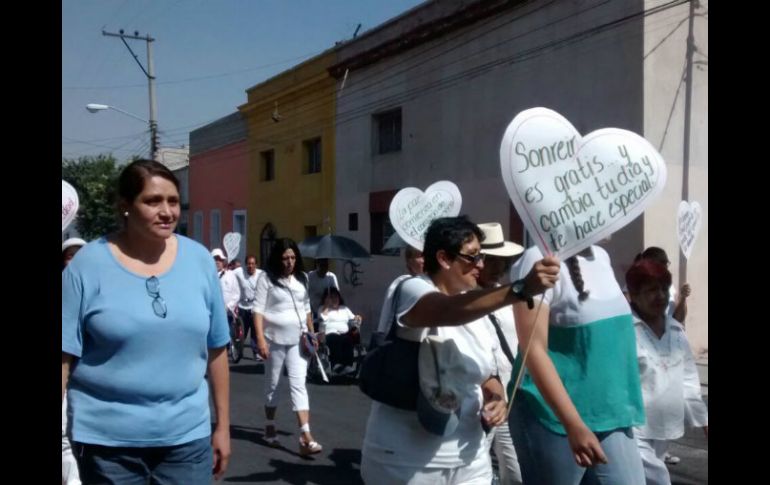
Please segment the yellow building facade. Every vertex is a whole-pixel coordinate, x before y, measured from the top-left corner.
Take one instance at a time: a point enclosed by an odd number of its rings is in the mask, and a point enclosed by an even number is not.
[[[266,260],[272,240],[288,236],[298,242],[309,236],[325,234],[335,229],[335,138],[335,79],[330,76],[327,69],[336,62],[334,51],[330,50],[247,90],[247,103],[238,108],[245,118],[248,132],[249,165],[248,176],[249,184],[248,207],[248,232],[249,250],[257,253],[260,266]]]

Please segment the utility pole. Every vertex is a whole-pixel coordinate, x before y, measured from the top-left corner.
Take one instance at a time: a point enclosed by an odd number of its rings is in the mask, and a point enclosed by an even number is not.
[[[689,7],[689,24],[686,51],[686,67],[685,90],[684,117],[683,150],[683,172],[681,196],[684,201],[689,201],[689,184],[690,150],[691,122],[693,73],[693,54],[695,49],[694,34],[694,26],[695,8],[699,6],[697,0],[691,0]],[[687,281],[687,259],[681,251],[679,251],[679,288]]]
[[[155,90],[155,85],[154,64],[153,66],[151,43],[156,40],[149,36],[140,36],[138,31],[134,31],[134,35],[129,35],[125,34],[123,28],[117,33],[111,33],[103,30],[102,33],[105,36],[119,37],[132,55],[148,79],[149,89],[149,118],[151,141],[151,159],[157,160],[158,142]],[[125,39],[144,40],[147,46],[147,68],[146,70]]]

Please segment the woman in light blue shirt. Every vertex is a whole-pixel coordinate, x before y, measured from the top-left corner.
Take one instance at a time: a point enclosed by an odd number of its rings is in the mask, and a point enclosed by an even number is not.
[[[145,483],[149,480],[191,484],[207,484],[224,473],[230,454],[229,419],[229,373],[225,349],[229,336],[223,300],[214,265],[205,247],[174,232],[180,213],[178,181],[166,167],[155,161],[139,160],[127,165],[119,177],[118,203],[123,222],[122,230],[87,244],[62,274],[62,394],[68,388],[70,434],[83,483]],[[211,429],[207,372],[211,387],[218,421],[212,435]]]

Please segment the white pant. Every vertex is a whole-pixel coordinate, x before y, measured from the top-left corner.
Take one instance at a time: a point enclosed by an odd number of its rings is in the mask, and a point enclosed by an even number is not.
[[[646,485],[671,485],[671,480],[669,472],[665,464],[664,459],[669,443],[667,440],[656,440],[637,438],[637,442],[641,456],[644,469]]]
[[[370,459],[365,453],[362,457],[361,468],[362,479],[366,485],[489,485],[493,479],[490,455],[481,453],[477,459],[468,465],[453,468],[415,467],[380,463]]]
[[[291,345],[281,345],[268,340],[269,348],[269,357],[265,364],[265,401],[267,407],[277,407],[279,399],[278,388],[284,365],[286,366],[289,381],[292,406],[293,412],[309,410],[309,401],[305,383],[307,373],[308,361],[300,355],[299,344]]]
[[[522,478],[519,464],[507,421],[501,425],[494,428],[492,435],[493,439],[493,448],[498,461],[499,469],[499,476],[501,485],[522,485]]]
[[[65,392],[64,398],[62,404],[62,485],[81,485],[76,460],[73,454],[70,442],[67,436],[67,397]]]

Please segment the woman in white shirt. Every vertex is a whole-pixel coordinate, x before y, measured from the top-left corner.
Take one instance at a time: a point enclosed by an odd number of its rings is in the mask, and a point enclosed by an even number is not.
[[[695,427],[702,427],[708,437],[708,413],[700,393],[700,384],[694,359],[682,325],[666,312],[672,276],[666,267],[650,259],[640,259],[627,271],[626,279],[634,315],[639,369],[647,424],[634,428],[644,468],[647,485],[670,485],[671,481],[664,459],[669,441],[683,436],[685,423]]]
[[[309,400],[305,384],[308,361],[300,352],[300,338],[304,331],[314,332],[307,289],[307,279],[302,267],[302,258],[295,242],[287,237],[275,241],[269,257],[266,272],[258,279],[254,310],[258,352],[265,361],[265,412],[267,421],[264,438],[270,446],[280,446],[274,422],[278,401],[278,385],[285,365],[289,379],[292,410],[296,412],[301,434],[299,441],[299,449],[301,456],[320,452],[323,447],[313,439],[309,424]]]
[[[356,315],[346,306],[338,288],[330,287],[324,290],[321,301],[322,305],[319,309],[319,317],[321,324],[319,331],[323,332],[330,351],[330,360],[333,366],[333,371],[337,374],[348,374],[354,371],[353,364],[354,357],[353,352],[353,343],[352,339],[357,332],[362,320],[361,315]]]
[[[459,395],[458,425],[454,431],[442,437],[424,430],[416,411],[400,409],[378,401],[373,402],[367,424],[362,451],[361,472],[366,485],[384,484],[489,484],[492,480],[492,468],[482,424],[492,427],[505,422],[506,409],[503,389],[493,355],[495,340],[485,316],[494,310],[528,298],[552,286],[558,277],[559,259],[548,257],[537,263],[530,273],[516,284],[518,291],[511,285],[474,291],[485,257],[480,252],[483,235],[477,226],[464,217],[434,219],[427,231],[424,248],[424,267],[427,274],[405,280],[399,288],[394,306],[397,338],[421,342],[430,331],[455,343],[459,352],[463,354],[461,380],[455,377],[453,384]]]

